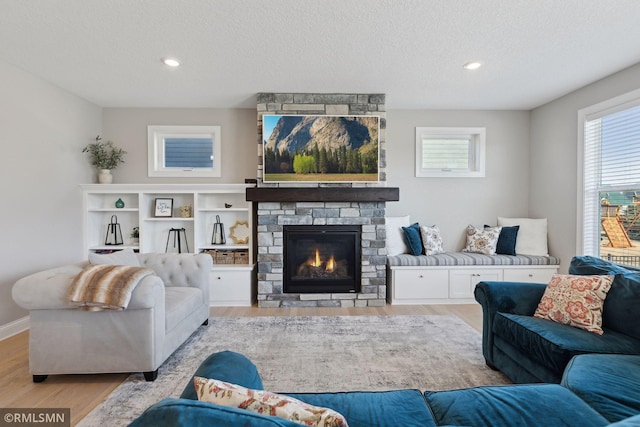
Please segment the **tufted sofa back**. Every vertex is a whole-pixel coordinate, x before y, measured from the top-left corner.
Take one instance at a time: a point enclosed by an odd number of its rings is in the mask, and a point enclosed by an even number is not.
[[[182,254],[147,253],[143,254],[137,254],[141,267],[152,269],[162,279],[166,286],[179,286],[202,287],[203,283],[208,290],[209,276],[212,266],[212,259],[210,255],[206,254]]]

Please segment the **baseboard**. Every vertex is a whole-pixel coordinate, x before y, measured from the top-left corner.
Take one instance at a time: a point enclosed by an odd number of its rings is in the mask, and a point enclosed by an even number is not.
[[[29,329],[29,315],[4,325],[0,325],[0,341],[1,341],[19,333]]]

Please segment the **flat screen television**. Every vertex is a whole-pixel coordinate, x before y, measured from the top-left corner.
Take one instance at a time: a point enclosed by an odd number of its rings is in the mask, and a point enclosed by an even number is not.
[[[287,182],[379,182],[379,139],[380,117],[371,115],[263,115],[263,179],[264,183]]]

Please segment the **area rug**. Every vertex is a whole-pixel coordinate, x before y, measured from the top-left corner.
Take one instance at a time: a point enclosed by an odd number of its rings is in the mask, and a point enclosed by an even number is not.
[[[501,374],[486,367],[481,350],[481,335],[467,324],[455,316],[422,316],[257,317],[225,318],[211,318],[208,326],[199,328],[160,368],[157,381],[147,383],[141,374],[133,374],[80,422],[78,426],[126,426],[149,406],[166,397],[179,397],[199,364],[211,353],[224,350],[231,350],[244,354],[256,364],[266,390],[278,392],[367,391],[413,388],[424,390],[442,390],[493,384],[506,384],[510,381]]]

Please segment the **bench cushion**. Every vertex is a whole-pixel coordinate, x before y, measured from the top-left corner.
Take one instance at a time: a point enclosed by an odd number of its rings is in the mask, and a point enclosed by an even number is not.
[[[640,354],[640,341],[615,331],[605,329],[603,335],[599,335],[580,329],[548,320],[534,317],[504,313],[497,313],[494,318],[493,333],[504,341],[516,346],[523,353],[560,376],[573,356],[586,353]]]
[[[501,265],[505,266],[516,265],[560,265],[560,258],[552,256],[508,255],[489,255],[474,253],[449,252],[431,255],[424,255],[416,256],[407,254],[403,254],[387,257],[387,264],[390,266],[461,266],[484,265]]]

